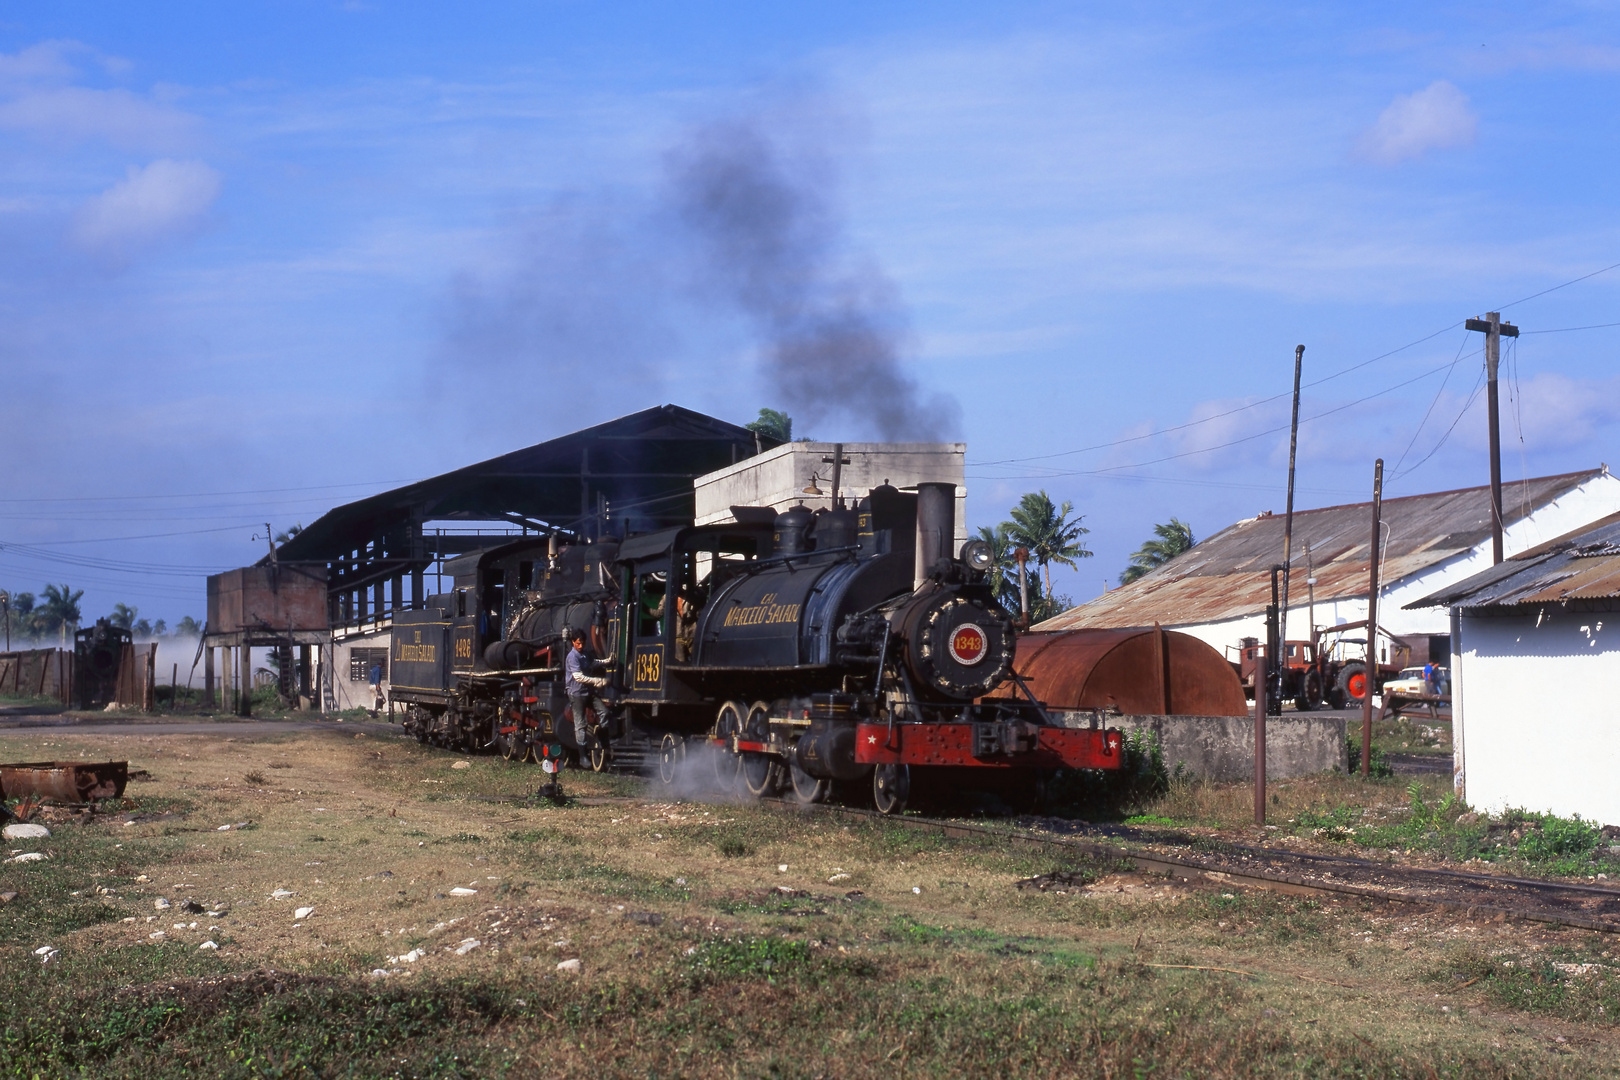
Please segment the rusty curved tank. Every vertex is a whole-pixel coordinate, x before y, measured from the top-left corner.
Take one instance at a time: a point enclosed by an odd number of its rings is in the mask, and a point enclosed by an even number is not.
[[[1017,639],[1014,667],[1038,700],[1054,710],[1115,709],[1126,715],[1241,716],[1249,712],[1242,685],[1231,665],[1213,647],[1192,635],[1156,628],[1082,629],[1060,632],[1023,634]]]

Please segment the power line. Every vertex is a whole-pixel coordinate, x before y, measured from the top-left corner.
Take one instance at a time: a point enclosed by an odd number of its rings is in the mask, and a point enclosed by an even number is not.
[[[1471,408],[1477,399],[1484,382],[1485,374],[1483,364],[1474,387],[1457,416],[1433,448],[1419,461],[1398,476],[1391,476],[1391,485],[1395,481],[1409,475],[1433,457],[1446,442],[1462,418]]]
[[[991,479],[1035,479],[1079,475],[1097,476],[1215,451],[1238,445],[1286,430],[1287,424],[1215,445],[1168,455],[1146,461],[1092,470],[1052,470],[1042,474],[1005,475]],[[1411,378],[1366,396],[1322,411],[1302,419],[1301,423],[1317,420],[1351,408],[1403,388],[1448,368],[1450,364],[1442,364]]]
[[[1401,464],[1412,448],[1441,397],[1457,364],[1461,359],[1469,339],[1466,334],[1460,342],[1457,354],[1447,371],[1447,373],[1407,446],[1391,471],[1392,475],[1398,472]]]
[[[1198,426],[1289,397],[1291,393],[1283,393],[1257,400],[1217,414],[1152,432],[1056,453],[970,463],[975,467],[1025,463],[1085,453],[1140,441]],[[1422,344],[1460,325],[1452,324],[1386,352],[1304,384],[1302,389],[1321,385]],[[1620,261],[1506,304],[1499,305],[1496,310],[1502,310],[1540,297],[1619,268]],[[1532,332],[1549,333],[1620,326],[1615,323]],[[1075,475],[1073,471],[1051,475]]]
[[[0,503],[69,503],[135,501],[159,499],[203,498],[230,497],[248,495],[327,490],[360,487],[375,487],[413,483],[417,480],[391,480],[371,482],[354,482],[350,483],[212,492],[141,495],[18,499],[0,499]]]
[[[1620,322],[1609,323],[1570,327],[1535,330],[1520,330],[1521,336],[1536,334],[1545,334],[1571,332],[1605,328],[1620,327]]]

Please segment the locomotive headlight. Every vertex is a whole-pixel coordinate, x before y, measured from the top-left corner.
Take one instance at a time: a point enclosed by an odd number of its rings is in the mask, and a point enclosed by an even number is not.
[[[965,563],[973,570],[982,572],[990,569],[994,560],[994,553],[990,543],[982,539],[974,539],[966,542],[961,549],[960,558]]]

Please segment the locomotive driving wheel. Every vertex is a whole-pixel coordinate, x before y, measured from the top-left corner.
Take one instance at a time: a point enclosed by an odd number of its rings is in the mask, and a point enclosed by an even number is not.
[[[592,734],[588,750],[588,762],[590,769],[594,772],[601,773],[606,771],[611,760],[611,753],[609,747],[599,734]]]
[[[898,814],[904,809],[910,793],[909,765],[901,763],[875,765],[873,775],[873,794],[875,806],[881,814]]]
[[[712,762],[716,781],[723,793],[734,789],[743,766],[741,755],[734,752],[729,745],[735,737],[742,735],[748,710],[743,702],[729,701],[720,706],[712,734],[713,738],[725,741],[728,745],[724,747],[714,747]]]
[[[770,754],[753,751],[744,751],[741,755],[741,774],[744,785],[752,796],[759,797],[769,796],[781,788],[785,779],[783,765],[780,759]],[[757,702],[749,710],[742,734],[750,741],[769,743],[769,706],[764,702]]]
[[[659,777],[666,785],[674,783],[679,766],[686,756],[685,742],[671,733],[666,733],[661,741],[659,755]]]
[[[798,801],[804,804],[814,804],[825,800],[830,790],[831,784],[830,780],[813,777],[805,771],[790,757],[788,765],[793,791]]]

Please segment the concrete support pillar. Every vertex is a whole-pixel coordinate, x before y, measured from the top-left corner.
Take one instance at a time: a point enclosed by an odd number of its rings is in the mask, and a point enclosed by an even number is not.
[[[308,644],[298,645],[297,678],[297,685],[296,692],[300,700],[299,709],[307,709],[306,703],[312,700],[313,696],[312,686],[311,649]]]
[[[238,715],[246,717],[251,715],[252,673],[251,660],[251,648],[244,644],[239,647],[240,658],[240,678]]]
[[[215,692],[215,650],[213,646],[206,646],[204,650],[204,663],[205,669],[203,703],[205,707],[210,708],[214,707],[216,703]]]

